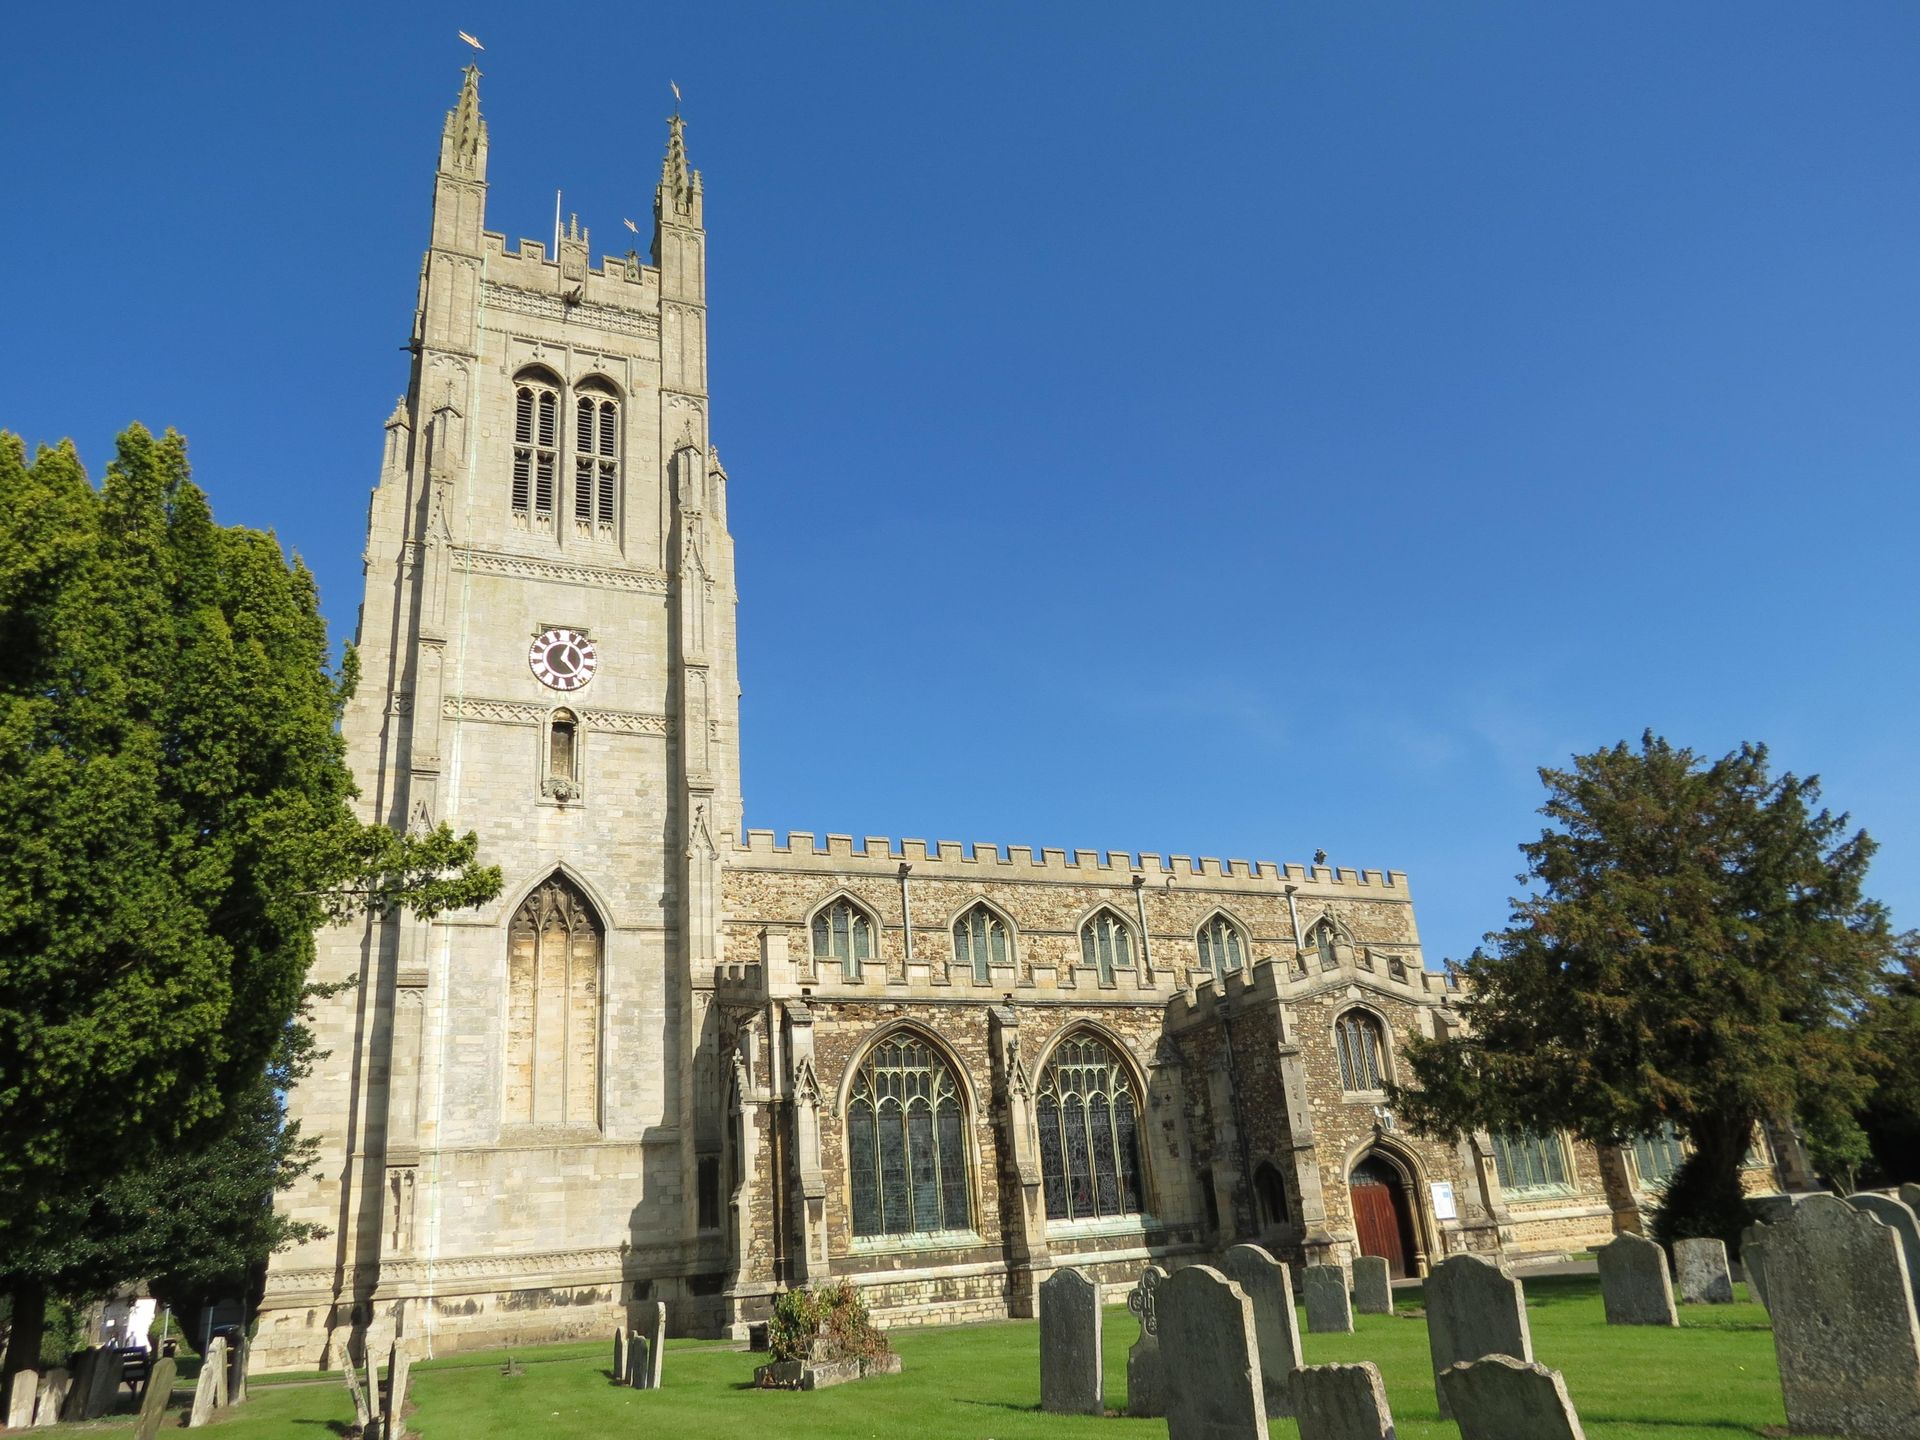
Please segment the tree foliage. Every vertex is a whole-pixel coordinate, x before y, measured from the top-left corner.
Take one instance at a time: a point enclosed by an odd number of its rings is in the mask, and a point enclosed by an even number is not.
[[[1616,1142],[1670,1123],[1688,1137],[1694,1152],[1669,1184],[1661,1223],[1668,1234],[1725,1234],[1741,1212],[1738,1173],[1756,1120],[1795,1117],[1838,1131],[1871,1084],[1857,1027],[1901,941],[1862,886],[1875,845],[1819,806],[1818,780],[1770,775],[1766,748],[1750,744],[1711,762],[1647,732],[1637,750],[1624,743],[1574,760],[1571,770],[1542,769],[1549,826],[1522,848],[1533,892],[1512,901],[1510,921],[1464,964],[1466,1030],[1407,1046],[1412,1080],[1393,1100],[1410,1125],[1427,1133],[1564,1129],[1593,1142]]]
[[[230,1236],[247,1231],[230,1209],[297,1160],[297,1142],[280,1131],[270,1061],[297,1056],[305,1043],[295,1026],[318,926],[351,912],[404,905],[423,915],[476,903],[498,892],[499,872],[476,864],[474,836],[409,836],[359,821],[336,722],[355,676],[352,660],[332,675],[313,577],[267,533],[218,525],[189,475],[184,440],[134,427],[122,435],[100,488],[92,487],[70,442],[26,458],[20,439],[0,432],[0,846],[10,862],[0,869],[0,1274],[8,1287],[132,1278],[155,1264],[155,1236],[192,1215],[208,1220],[163,1248],[177,1257],[206,1236],[216,1207]]]

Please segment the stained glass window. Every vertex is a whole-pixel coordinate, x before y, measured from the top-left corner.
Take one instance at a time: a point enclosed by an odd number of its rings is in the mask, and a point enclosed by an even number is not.
[[[1338,957],[1335,949],[1336,933],[1331,920],[1322,919],[1314,927],[1309,941],[1317,953],[1321,969],[1330,969],[1338,966]]]
[[[1007,929],[1004,921],[984,904],[977,904],[954,922],[953,931],[955,962],[971,968],[976,983],[991,983],[990,965],[1006,965],[1010,962]]]
[[[1201,965],[1218,977],[1241,969],[1243,962],[1243,944],[1239,929],[1223,915],[1215,914],[1199,932],[1199,952]]]
[[[1144,1208],[1139,1156],[1138,1103],[1131,1074],[1107,1042],[1081,1031],[1058,1045],[1043,1072],[1035,1103],[1048,1219],[1064,1221],[1141,1213]]]
[[[1336,1025],[1336,1039],[1343,1089],[1350,1091],[1369,1091],[1383,1088],[1386,1078],[1383,1038],[1379,1020],[1363,1010],[1349,1010],[1340,1017]]]
[[[1564,1188],[1568,1181],[1564,1150],[1556,1136],[1528,1133],[1492,1135],[1496,1171],[1502,1188],[1510,1193]]]
[[[872,958],[874,927],[870,917],[846,899],[840,899],[816,914],[812,924],[813,954],[816,961],[834,959],[840,962],[844,976],[852,980],[860,977],[863,963]]]
[[[1083,963],[1097,969],[1101,984],[1112,984],[1115,969],[1131,968],[1131,930],[1113,911],[1104,908],[1098,911],[1083,924],[1081,931]]]
[[[846,1131],[854,1234],[859,1237],[971,1229],[970,1188],[959,1091],[947,1063],[929,1043],[916,1035],[904,1034],[881,1042],[860,1068],[848,1103]]]
[[[1670,1123],[1663,1123],[1654,1133],[1634,1138],[1631,1146],[1642,1189],[1649,1189],[1664,1186],[1685,1158],[1685,1151],[1678,1133]]]

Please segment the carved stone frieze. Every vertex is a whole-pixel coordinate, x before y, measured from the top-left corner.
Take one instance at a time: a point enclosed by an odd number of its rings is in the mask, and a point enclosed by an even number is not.
[[[490,283],[483,285],[483,303],[488,309],[554,321],[566,320],[615,332],[646,338],[658,338],[659,322],[654,315],[586,302],[566,306],[558,296]]]
[[[656,572],[616,569],[560,562],[467,547],[452,547],[455,568],[466,571],[603,588],[634,590],[665,595],[668,588],[666,577]]]

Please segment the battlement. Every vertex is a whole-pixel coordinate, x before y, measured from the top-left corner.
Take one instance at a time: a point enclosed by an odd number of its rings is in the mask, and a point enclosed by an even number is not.
[[[763,862],[773,867],[820,868],[810,862],[822,859],[851,862],[854,869],[885,867],[891,874],[902,862],[914,866],[916,873],[979,877],[984,872],[1003,872],[1004,878],[1073,880],[1085,883],[1131,883],[1137,875],[1150,883],[1171,880],[1268,883],[1275,886],[1338,893],[1364,892],[1367,898],[1408,900],[1405,872],[1287,863],[1125,851],[1072,850],[977,842],[935,841],[868,836],[857,842],[851,835],[790,832],[783,845],[773,830],[750,829],[732,851],[736,863]]]
[[[1412,965],[1383,965],[1364,947],[1357,951],[1343,945],[1339,963],[1325,968],[1312,964],[1304,954],[1296,961],[1282,955],[1257,959],[1246,968],[1218,978],[1205,971],[1191,971],[1189,984],[1176,991],[1167,1002],[1166,1013],[1169,1029],[1178,1029],[1209,1021],[1224,1009],[1229,1011],[1245,1003],[1295,1001],[1333,988],[1344,989],[1357,983],[1428,1005],[1447,1005],[1464,998],[1467,991],[1454,971],[1433,971]]]
[[[482,248],[488,262],[487,279],[500,284],[551,291],[558,289],[560,257],[550,252],[546,241],[522,237],[512,249],[504,232],[487,231],[482,233]],[[635,286],[656,296],[645,308],[656,308],[661,271],[635,254],[631,264],[626,255],[603,255],[598,265],[589,264],[585,272],[588,278],[622,286]]]

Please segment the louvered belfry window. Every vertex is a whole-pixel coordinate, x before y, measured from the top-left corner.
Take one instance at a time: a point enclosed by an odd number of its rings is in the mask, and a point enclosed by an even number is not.
[[[1130,1072],[1108,1044],[1090,1033],[1079,1033],[1057,1045],[1043,1072],[1035,1103],[1047,1213],[1050,1220],[1069,1221],[1138,1214],[1143,1208],[1139,1145],[1139,1106]]]
[[[961,1099],[953,1073],[938,1049],[919,1035],[905,1033],[880,1042],[860,1067],[848,1100],[846,1128],[854,1236],[894,1236],[971,1229],[970,1188]]]
[[[615,522],[619,472],[619,409],[617,401],[596,382],[587,382],[595,387],[576,396],[574,445],[573,516],[578,526],[610,532]]]
[[[516,387],[514,444],[511,501],[515,515],[550,523],[554,512],[557,477],[558,392],[538,382],[524,379]]]

